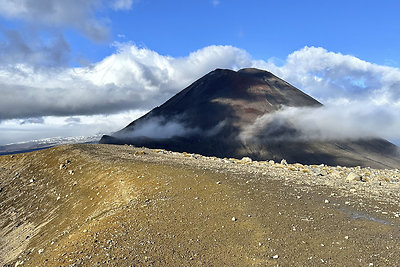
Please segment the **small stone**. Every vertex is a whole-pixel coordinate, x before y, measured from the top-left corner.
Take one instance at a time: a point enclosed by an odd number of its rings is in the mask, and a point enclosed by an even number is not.
[[[60,171],[61,169],[65,169],[66,167],[66,165],[64,164],[60,164],[59,167]]]
[[[329,203],[331,202],[327,199],[325,199],[324,203],[328,204]]]
[[[219,184],[217,185],[221,184],[221,181],[217,181],[216,184]]]
[[[29,183],[31,183],[35,182],[35,178],[34,180],[33,178],[29,180]]]
[[[362,180],[361,176],[353,172],[350,172],[347,177],[345,181],[348,183],[354,181],[360,181]]]
[[[283,165],[288,165],[287,161],[284,159],[282,159],[280,163]]]
[[[252,162],[252,159],[248,157],[244,157],[240,160],[245,163],[249,163]]]
[[[272,258],[274,259],[278,259],[279,257],[279,255],[273,255]]]
[[[349,239],[349,236],[347,236],[343,237],[347,240]]]
[[[273,164],[276,163],[272,160],[269,160],[268,162],[269,164]]]
[[[237,219],[236,217],[232,217],[232,219],[230,219],[234,222],[238,220]]]
[[[262,245],[261,241],[260,243],[259,241],[258,246],[261,247]]]
[[[69,170],[69,172],[67,172],[71,175],[74,175],[74,171],[73,170]]]
[[[42,254],[44,251],[44,249],[39,249],[38,252],[38,254]]]
[[[367,177],[361,176],[360,180],[363,182],[368,182],[371,180]]]
[[[66,164],[70,164],[71,162],[71,161],[67,159],[65,162]]]

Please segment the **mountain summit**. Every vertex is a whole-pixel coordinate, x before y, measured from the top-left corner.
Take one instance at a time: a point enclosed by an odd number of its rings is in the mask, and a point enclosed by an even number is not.
[[[257,124],[259,118],[267,114],[273,114],[285,107],[302,107],[317,108],[323,106],[319,102],[288,83],[269,72],[252,68],[238,70],[216,69],[193,83],[160,106],[155,108],[123,129],[109,136],[103,136],[99,143],[122,144],[130,144],[152,148],[161,148],[177,151],[183,151],[221,157],[239,157],[248,156],[258,160],[267,160],[271,159],[278,161],[285,159],[289,162],[297,162],[305,164],[320,164],[354,166],[359,165],[380,168],[400,168],[400,160],[398,147],[383,139],[368,139],[353,141],[327,141],[298,139],[299,132],[288,123],[280,121],[271,121],[255,134],[244,137],[243,133]]]

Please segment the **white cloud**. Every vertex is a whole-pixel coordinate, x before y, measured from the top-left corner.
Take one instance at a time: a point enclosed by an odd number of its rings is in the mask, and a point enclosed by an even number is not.
[[[0,119],[7,119],[28,117],[57,115],[59,116],[113,113],[129,109],[149,109],[160,104],[201,76],[216,68],[235,68],[252,64],[251,58],[245,51],[229,46],[210,46],[192,53],[186,57],[176,58],[161,55],[151,50],[130,45],[120,45],[117,52],[94,65],[89,67],[56,69],[52,68],[35,69],[27,65],[16,65],[11,68],[7,66],[0,68],[0,85],[3,93],[0,99]]]
[[[306,47],[289,55],[283,65],[277,67],[272,60],[266,62],[257,62],[257,66],[267,69],[294,85],[323,103],[324,107],[315,109],[303,108],[287,108],[277,113],[263,116],[253,125],[244,130],[241,137],[245,139],[259,135],[268,124],[281,125],[289,125],[298,130],[301,134],[298,138],[327,140],[350,139],[373,137],[382,137],[397,141],[400,137],[400,72],[399,68],[378,65],[364,61],[353,56],[330,52],[322,48]]]
[[[40,121],[20,119],[7,120],[0,123],[0,145],[3,145],[23,141],[42,139],[52,137],[92,136],[100,134],[110,134],[123,128],[133,120],[143,115],[147,111],[137,110],[132,110],[123,112],[117,114],[105,115],[79,116],[67,117],[59,117],[49,116],[41,117]]]
[[[62,123],[71,116],[94,118],[103,114],[123,114],[128,110],[148,110],[159,105],[197,79],[216,68],[239,69],[245,67],[256,67],[269,70],[314,97],[325,105],[323,109],[316,111],[306,109],[292,110],[285,110],[274,116],[288,120],[303,132],[303,137],[317,137],[322,139],[363,137],[373,135],[394,139],[400,139],[400,69],[373,64],[348,55],[330,52],[322,48],[306,47],[289,55],[284,64],[275,65],[273,61],[254,60],[245,50],[230,46],[209,46],[179,58],[163,55],[146,48],[140,48],[134,45],[116,43],[117,52],[88,67],[74,68],[56,68],[48,67],[36,68],[28,64],[0,65],[0,119],[6,120],[1,125],[0,140],[8,138],[10,132],[3,131],[7,121],[14,121],[19,118],[61,116]],[[97,120],[87,121],[80,119],[75,124],[87,125],[79,129],[92,133],[92,126],[106,124]],[[110,122],[124,121],[120,124],[112,129],[117,131],[135,118],[120,120],[109,116]],[[42,124],[35,123],[38,128],[48,126],[53,129],[47,118]],[[13,129],[26,129],[16,125]],[[26,123],[24,128],[32,124]]]
[[[217,125],[207,130],[203,130],[198,127],[187,127],[180,116],[170,117],[166,118],[162,116],[158,116],[142,121],[134,126],[136,127],[132,131],[119,133],[114,135],[119,138],[124,138],[126,139],[140,137],[144,137],[158,139],[166,139],[174,137],[178,137],[197,136],[205,136],[209,137],[213,136],[217,134],[221,131],[224,126],[226,122],[224,120]]]
[[[271,62],[263,66],[289,82],[325,103],[335,102],[344,99],[367,101],[380,105],[385,104],[396,105],[400,104],[400,70],[397,68],[378,65],[361,60],[353,56],[330,52],[322,48],[306,47],[289,55],[284,65],[280,67]]]
[[[133,0],[115,0],[112,4],[112,8],[115,10],[130,10],[132,8]]]
[[[356,140],[362,138],[370,138],[381,137],[394,140],[400,138],[400,121],[397,114],[400,114],[400,108],[388,109],[382,106],[371,105],[367,103],[349,103],[345,105],[330,105],[316,108],[304,107],[286,107],[276,113],[266,114],[258,118],[255,123],[247,127],[241,132],[240,137],[244,142],[258,142],[264,139],[286,140],[319,140],[323,141],[330,140]],[[287,135],[272,136],[273,132],[280,129],[278,127],[288,127],[297,131],[294,133],[289,131]]]
[[[174,137],[190,135],[199,131],[199,129],[193,129],[185,127],[182,123],[180,123],[178,119],[172,119],[166,120],[161,117],[156,117],[145,121],[145,122],[137,126],[134,131],[124,134],[117,136],[125,138],[140,137],[145,137],[149,138],[162,139]]]
[[[217,6],[220,5],[220,1],[218,0],[212,0],[212,2],[213,6]]]

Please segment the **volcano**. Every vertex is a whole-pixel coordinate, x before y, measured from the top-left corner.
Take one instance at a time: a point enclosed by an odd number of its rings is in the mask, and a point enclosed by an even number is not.
[[[283,159],[291,163],[336,165],[347,166],[361,166],[379,168],[400,168],[400,155],[398,147],[386,140],[379,138],[373,138],[358,140],[335,141],[303,140],[296,138],[300,133],[289,124],[271,122],[263,129],[262,138],[246,139],[241,138],[241,133],[255,123],[257,119],[266,114],[271,114],[285,107],[322,107],[321,103],[290,84],[269,72],[252,68],[236,71],[221,69],[216,69],[198,80],[171,98],[166,102],[128,125],[123,129],[111,135],[105,135],[101,138],[100,143],[116,144],[129,144],[151,148],[161,148],[174,151],[196,153],[209,156],[240,158],[246,156],[256,160],[270,160],[279,161]]]

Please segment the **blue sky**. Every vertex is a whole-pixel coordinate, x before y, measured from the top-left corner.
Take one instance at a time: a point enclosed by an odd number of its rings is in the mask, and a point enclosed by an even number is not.
[[[313,123],[320,128],[312,130],[324,134],[319,137],[328,140],[336,137],[331,133],[340,128],[340,138],[353,138],[381,136],[400,143],[400,52],[400,15],[400,1],[340,1],[299,1],[175,0],[165,1],[157,0],[0,0],[0,144],[57,136],[89,135],[115,132],[155,106],[159,105],[197,79],[216,68],[237,69],[247,67],[255,67],[270,71],[324,103],[325,107]]]
[[[284,60],[288,54],[305,46],[321,46],[328,50],[352,55],[371,62],[398,67],[400,60],[400,18],[398,14],[400,7],[399,1],[363,1],[359,0],[347,1],[254,1],[238,1],[234,0],[213,2],[208,0],[174,1],[141,0],[133,3],[132,8],[124,11],[98,10],[97,18],[106,20],[111,29],[110,39],[104,42],[95,44],[75,31],[70,31],[67,38],[73,50],[74,58],[85,55],[92,61],[100,60],[111,53],[113,49],[110,44],[113,40],[123,42],[129,41],[156,51],[164,55],[183,56],[202,47],[210,45],[230,45],[245,49],[256,58],[267,59],[274,57]]]

